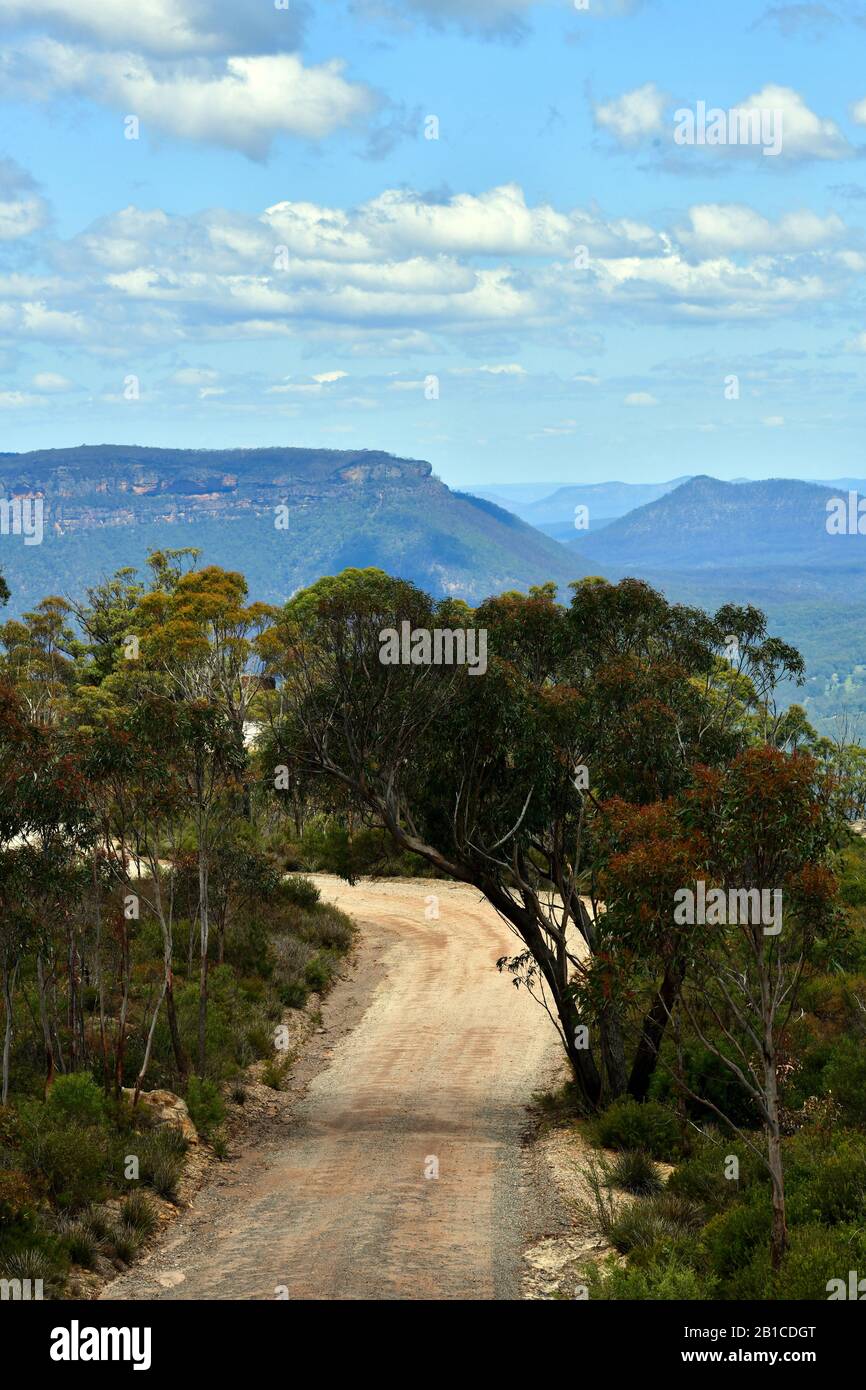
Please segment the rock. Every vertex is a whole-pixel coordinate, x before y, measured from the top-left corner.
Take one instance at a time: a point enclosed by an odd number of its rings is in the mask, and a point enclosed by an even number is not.
[[[146,1108],[156,1128],[168,1127],[177,1130],[191,1144],[198,1144],[198,1134],[189,1114],[186,1103],[182,1098],[167,1090],[140,1092],[138,1104]],[[123,1095],[131,1104],[134,1096],[134,1088],[123,1088]]]

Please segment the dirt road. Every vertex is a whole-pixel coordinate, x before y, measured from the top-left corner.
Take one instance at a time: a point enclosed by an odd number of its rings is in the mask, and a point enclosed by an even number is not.
[[[324,1005],[324,1032],[306,1063],[310,1083],[275,1140],[221,1168],[221,1181],[204,1189],[158,1251],[104,1290],[108,1299],[346,1299],[505,1299],[519,1296],[520,1252],[524,1236],[537,1233],[538,1213],[519,1145],[527,1123],[525,1107],[534,1089],[552,1082],[559,1068],[559,1045],[552,1025],[541,1008],[494,969],[497,957],[516,952],[516,941],[476,891],[431,881],[365,882],[353,888],[328,876],[315,876],[323,895],[358,921],[362,937],[351,978],[340,982]],[[438,921],[424,918],[430,893],[438,895]]]

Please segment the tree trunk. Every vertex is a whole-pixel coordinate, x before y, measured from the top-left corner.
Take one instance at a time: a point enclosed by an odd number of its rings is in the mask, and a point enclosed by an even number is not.
[[[679,960],[672,960],[668,965],[652,1005],[645,1017],[628,1084],[629,1094],[638,1101],[645,1100],[657,1064],[659,1052],[669,1018],[680,992],[685,976],[685,965]]]
[[[17,971],[17,962],[11,973],[4,958],[3,971],[3,993],[5,1017],[4,1042],[2,1064],[2,1089],[0,1089],[0,1103],[5,1107],[8,1101],[12,1034],[12,999]]]
[[[768,1138],[768,1157],[772,1181],[772,1204],[773,1208],[771,1242],[771,1261],[774,1272],[779,1270],[788,1244],[784,1179],[781,1155],[781,1141],[779,1131],[771,1129]]]
[[[765,1022],[764,1039],[764,1056],[765,1098],[767,1117],[768,1162],[772,1183],[772,1201],[771,1260],[773,1270],[778,1272],[788,1245],[785,1190],[781,1148],[781,1125],[775,1057],[775,1041],[773,1037],[772,1021],[771,1017]]]
[[[204,1077],[206,1057],[207,989],[208,981],[208,936],[209,932],[208,905],[208,868],[206,852],[202,850],[200,841],[198,858],[199,874],[200,923],[200,962],[198,1028],[198,1071],[200,1076]]]
[[[156,1003],[148,1032],[144,1054],[139,1072],[136,1078],[133,1100],[133,1107],[137,1106],[141,1089],[149,1063],[155,1030],[161,1006],[166,994],[167,983],[164,981],[162,990]]]
[[[47,1096],[53,1081],[55,1069],[54,1052],[46,1004],[45,994],[46,988],[42,955],[40,950],[36,957],[39,1014],[45,1052],[46,1075],[43,1096]]]
[[[189,1072],[189,1061],[182,1043],[180,1035],[173,990],[173,972],[169,970],[166,986],[166,996],[167,1012],[170,1033],[175,1060],[180,1076],[185,1079]]]
[[[606,1098],[612,1100],[623,1094],[627,1090],[628,1080],[628,1072],[625,1054],[625,1049],[619,1017],[613,1007],[609,1005],[600,1020],[600,1046],[607,1083],[605,1089]]]

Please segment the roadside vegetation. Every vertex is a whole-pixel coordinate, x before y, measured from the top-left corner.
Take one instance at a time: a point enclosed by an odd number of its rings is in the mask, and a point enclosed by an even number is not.
[[[125,569],[74,604],[54,597],[0,630],[0,952],[4,1024],[0,1129],[0,1264],[40,1264],[56,1285],[95,1241],[123,1261],[149,1220],[146,1189],[171,1198],[183,1160],[183,1136],[155,1120],[146,1096],[164,1090],[184,1098],[195,1126],[222,1153],[224,1108],[251,1062],[265,1058],[264,1083],[282,1087],[287,1059],[276,1043],[284,1015],[327,989],[352,938],[348,920],[320,903],[306,872],[439,876],[474,885],[513,929],[516,949],[499,968],[549,1010],[571,1070],[570,1106],[609,1154],[595,1173],[596,1219],[617,1255],[586,1275],[593,1297],[826,1297],[825,1283],[866,1262],[863,1246],[866,860],[848,825],[864,800],[861,750],[817,737],[799,708],[777,709],[776,687],[802,678],[800,654],[771,634],[757,609],[728,605],[713,615],[671,604],[640,581],[580,580],[564,605],[552,585],[491,598],[474,610],[373,570],[348,570],[297,594],[279,609],[249,603],[245,581],[181,551],[152,554],[146,579]],[[380,661],[381,634],[407,623],[414,630],[481,628],[486,633],[485,666]]]
[[[189,569],[193,555],[154,555],[149,585],[127,572],[91,592],[77,612],[56,598],[0,629],[0,961],[3,1006],[2,1101],[0,1108],[0,1278],[42,1280],[45,1296],[61,1296],[69,1268],[128,1264],[157,1223],[157,1198],[176,1203],[189,1147],[180,1097],[198,1134],[218,1157],[226,1154],[226,1108],[243,1104],[245,1070],[263,1058],[266,1084],[283,1085],[288,1058],[282,1029],[289,1015],[328,990],[353,939],[348,918],[320,901],[317,889],[305,876],[287,873],[281,807],[260,787],[243,731],[260,686],[246,671],[263,611],[245,606],[241,576]]]

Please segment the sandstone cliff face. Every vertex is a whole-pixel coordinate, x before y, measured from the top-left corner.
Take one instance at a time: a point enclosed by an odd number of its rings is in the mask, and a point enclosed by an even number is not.
[[[279,505],[301,506],[331,502],[366,489],[380,498],[388,491],[445,490],[433,477],[429,462],[402,459],[377,451],[306,450],[293,448],[213,451],[153,449],[130,446],[83,446],[76,449],[38,451],[22,455],[0,454],[0,496],[43,498],[46,530],[63,535],[94,528],[134,525],[138,522],[187,523],[218,518],[226,520],[271,512]]]
[[[12,595],[2,617],[19,616],[49,594],[78,598],[92,585],[121,568],[145,573],[149,554],[158,549],[194,549],[202,565],[218,565],[244,574],[251,598],[277,604],[320,577],[354,567],[376,567],[409,580],[435,595],[455,595],[476,603],[487,595],[553,580],[563,586],[587,572],[576,556],[493,503],[451,490],[433,475],[430,463],[371,450],[346,451],[281,448],[242,450],[177,450],[105,445],[0,456],[0,499],[41,497],[44,543],[25,544],[25,536],[0,529],[0,571]]]

